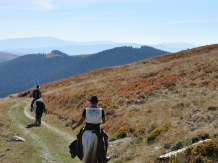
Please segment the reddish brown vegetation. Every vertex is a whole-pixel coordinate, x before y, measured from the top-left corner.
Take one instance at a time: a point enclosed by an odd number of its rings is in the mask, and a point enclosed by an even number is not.
[[[216,88],[218,84],[218,45],[210,45],[189,50],[182,51],[175,54],[171,54],[154,58],[131,64],[112,68],[99,69],[88,73],[49,83],[42,85],[41,88],[43,94],[43,98],[50,113],[56,114],[61,118],[71,120],[73,123],[77,121],[81,114],[83,109],[89,105],[88,98],[92,95],[97,95],[100,99],[99,106],[105,109],[107,118],[107,122],[103,127],[111,138],[119,129],[119,133],[141,140],[141,144],[131,150],[138,150],[140,156],[144,158],[142,153],[145,145],[147,150],[151,150],[155,145],[156,140],[158,144],[172,144],[185,136],[191,136],[202,131],[206,132],[210,131],[212,136],[218,134],[214,128],[218,127],[216,124],[215,111],[217,115],[217,110],[207,109],[211,106],[217,107],[217,98],[215,95]],[[153,142],[154,146],[152,144],[147,145],[145,140],[147,134],[156,128],[169,125],[168,130],[157,136]],[[32,92],[29,90],[20,94],[19,97],[28,96]],[[149,158],[166,151],[170,149],[168,148],[154,154],[150,154]],[[194,110],[200,110],[198,113]],[[126,160],[122,158],[121,162]],[[137,159],[137,157],[129,159]]]

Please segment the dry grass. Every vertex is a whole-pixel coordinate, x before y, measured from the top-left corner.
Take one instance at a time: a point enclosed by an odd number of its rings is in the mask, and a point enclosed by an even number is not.
[[[36,155],[35,154],[37,150],[36,149],[33,145],[33,143],[18,142],[14,142],[8,141],[11,136],[18,136],[25,137],[25,140],[29,138],[23,133],[19,130],[17,128],[11,121],[12,120],[7,117],[7,109],[15,105],[16,99],[15,101],[11,95],[11,98],[0,99],[0,134],[1,132],[0,141],[0,162],[2,163],[29,162],[41,162],[41,158],[40,158]]]
[[[125,132],[126,136],[132,138],[131,142],[122,143],[117,146],[110,146],[109,153],[112,157],[111,162],[125,162],[138,163],[153,162],[157,156],[170,151],[175,143],[184,138],[191,138],[204,133],[208,133],[211,138],[217,137],[218,131],[218,109],[210,109],[218,107],[217,101],[218,101],[217,91],[218,81],[218,45],[211,45],[179,52],[175,54],[171,54],[154,58],[131,64],[112,68],[99,69],[82,75],[76,76],[42,85],[41,89],[43,94],[43,98],[50,113],[56,115],[65,120],[67,125],[71,125],[77,121],[80,116],[83,109],[90,104],[86,101],[90,95],[98,95],[101,100],[99,104],[106,111],[107,123],[102,126],[108,133],[109,137],[113,137],[121,128]],[[146,140],[146,136],[158,127],[167,127],[167,130],[161,131],[149,144]],[[19,97],[28,95],[30,97],[31,89],[19,94]],[[160,147],[159,151],[151,152],[155,147]]]
[[[47,161],[52,162],[79,162],[79,159],[72,159],[69,153],[69,149],[68,147],[75,138],[72,134],[72,137],[65,134],[67,130],[68,133],[73,130],[65,127],[63,123],[57,118],[57,116],[51,114],[49,115],[43,114],[43,121],[49,122],[53,126],[61,129],[58,131],[55,129],[48,129],[44,123],[39,127],[31,125],[34,121],[26,116],[23,111],[25,107],[29,107],[26,102],[26,99],[19,99],[15,100],[9,99],[8,101],[4,100],[0,101],[1,105],[0,110],[1,115],[5,115],[1,117],[2,123],[0,130],[1,134],[0,145],[0,163],[11,163],[15,162],[17,163],[30,162],[39,163]],[[15,135],[22,137],[27,141],[24,142],[8,141],[10,137]],[[66,131],[63,134],[62,131]],[[32,113],[29,111],[30,115]]]

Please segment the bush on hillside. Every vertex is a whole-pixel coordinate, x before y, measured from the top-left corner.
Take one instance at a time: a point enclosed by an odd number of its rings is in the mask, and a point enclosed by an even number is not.
[[[210,137],[208,133],[203,133],[199,134],[191,138],[184,138],[180,140],[173,144],[172,148],[171,149],[172,151],[184,148],[185,147],[195,143],[202,140],[209,139]]]
[[[121,127],[121,128],[117,130],[119,131],[116,131],[111,137],[110,135],[109,141],[113,141],[119,139],[127,137],[128,129],[125,127]]]
[[[176,150],[181,149],[184,147],[192,144],[192,139],[190,138],[184,138],[184,139],[177,141],[172,147],[172,151]]]
[[[160,135],[162,131],[166,131],[167,129],[167,127],[158,127],[156,128],[149,133],[146,137],[147,144],[148,143],[150,143],[154,141],[158,135]]]
[[[218,162],[218,139],[214,139],[192,146],[191,146],[188,148],[183,152],[179,153],[176,155],[169,158],[161,159],[161,161],[158,157],[156,162],[155,160],[155,163],[165,163],[166,161],[170,163],[214,163]]]
[[[216,106],[209,106],[208,109],[210,111],[217,111],[218,109],[218,107]]]
[[[208,162],[217,162],[218,160],[218,139],[214,140],[212,140],[210,141],[204,142],[195,146],[191,147],[186,150],[189,160],[190,163],[194,163],[196,162],[201,163]]]
[[[192,143],[195,143],[201,140],[209,139],[210,138],[209,133],[202,133],[197,135],[193,137],[192,138]]]

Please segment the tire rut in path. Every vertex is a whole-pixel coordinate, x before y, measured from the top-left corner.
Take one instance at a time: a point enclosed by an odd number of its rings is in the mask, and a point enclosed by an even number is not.
[[[39,140],[35,144],[39,149],[40,147],[41,155],[43,162],[48,163],[60,163],[64,162],[60,160],[60,158],[55,157],[50,153],[53,151],[49,151],[48,147],[47,147],[45,142],[43,142],[42,138],[38,135],[31,132],[20,123],[18,119],[17,121],[16,117],[13,117],[11,113],[12,113],[13,110],[11,109],[15,109],[18,105],[15,105],[9,109],[8,114],[10,118],[14,123],[24,134],[29,135],[29,136],[33,141]],[[74,135],[69,134],[54,127],[43,121],[42,121],[41,125],[46,128],[47,128],[54,133],[59,135],[68,143],[67,145],[71,143],[75,137]],[[25,101],[22,101],[28,104],[23,108],[23,111],[25,116],[31,119],[35,120],[34,115],[35,114],[31,115],[28,111],[29,106],[30,107],[29,103]],[[75,159],[74,161],[76,161]]]
[[[16,118],[10,115],[12,115],[12,109],[16,108],[19,105],[15,105],[11,107],[8,112],[8,115],[15,125],[25,134],[30,136],[30,137],[33,141],[40,140],[42,139],[37,135],[32,133],[21,124],[16,119]],[[41,155],[44,162],[49,163],[54,162],[54,161],[48,149],[45,144],[41,141],[38,141],[36,144],[37,147],[41,149]]]
[[[67,142],[71,143],[73,140],[74,138],[75,140],[75,136],[67,133],[56,128],[50,125],[42,120],[41,123],[42,125],[48,128],[62,136]],[[35,118],[31,115],[29,114],[28,109],[28,104],[24,109],[24,114],[29,118],[34,120]]]

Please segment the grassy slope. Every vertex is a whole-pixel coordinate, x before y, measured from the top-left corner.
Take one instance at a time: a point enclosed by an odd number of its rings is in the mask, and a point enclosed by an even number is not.
[[[8,115],[8,110],[5,109],[8,108],[12,108],[16,104],[14,100],[10,99],[3,99],[5,100],[0,99],[0,131],[1,135],[0,140],[0,154],[1,152],[0,161],[2,163],[8,163],[23,162],[21,161],[28,162],[34,162],[34,160],[38,160],[39,162],[40,158],[36,155],[35,156],[36,151],[37,151],[33,145],[33,143],[13,142],[8,141],[10,137],[15,135],[20,136],[24,138],[28,141],[29,140],[27,136],[20,131],[11,121],[6,115]]]
[[[175,143],[185,138],[193,138],[199,135],[209,134],[210,138],[217,137],[218,131],[217,132],[218,103],[217,89],[218,81],[218,63],[218,45],[210,45],[173,54],[158,57],[127,65],[110,68],[96,70],[85,74],[46,84],[42,86],[43,97],[49,111],[54,114],[65,120],[67,126],[77,121],[83,109],[88,105],[87,98],[94,94],[99,96],[100,100],[99,106],[105,109],[107,118],[107,123],[102,126],[109,134],[110,139],[127,136],[132,138],[132,141],[121,144],[117,146],[110,146],[109,153],[112,157],[111,162],[151,162],[159,155],[171,150]],[[30,95],[31,89],[20,94],[19,96]],[[153,152],[152,151],[156,146],[161,146],[160,150]],[[158,134],[151,135],[153,131],[159,131]],[[152,138],[148,140],[148,135]]]
[[[39,163],[44,162],[41,155],[47,160],[54,162],[79,162],[78,159],[73,159],[70,157],[69,150],[68,145],[69,147],[70,142],[65,140],[61,135],[49,129],[43,125],[39,127],[32,126],[33,120],[28,118],[24,115],[23,110],[27,106],[25,99],[17,100],[16,99],[16,103],[10,102],[12,103],[5,106],[9,109],[4,109],[6,117],[2,119],[3,126],[1,127],[1,131],[2,137],[0,141],[1,146],[0,151],[3,153],[0,158],[1,163],[11,162],[9,163],[16,162],[30,162]],[[7,141],[10,137],[15,135],[20,136],[27,140],[24,142],[19,142]],[[42,117],[46,120],[48,117],[45,115]],[[72,142],[74,138],[72,135]],[[0,107],[2,109],[4,107]],[[4,128],[9,128],[7,129]]]

